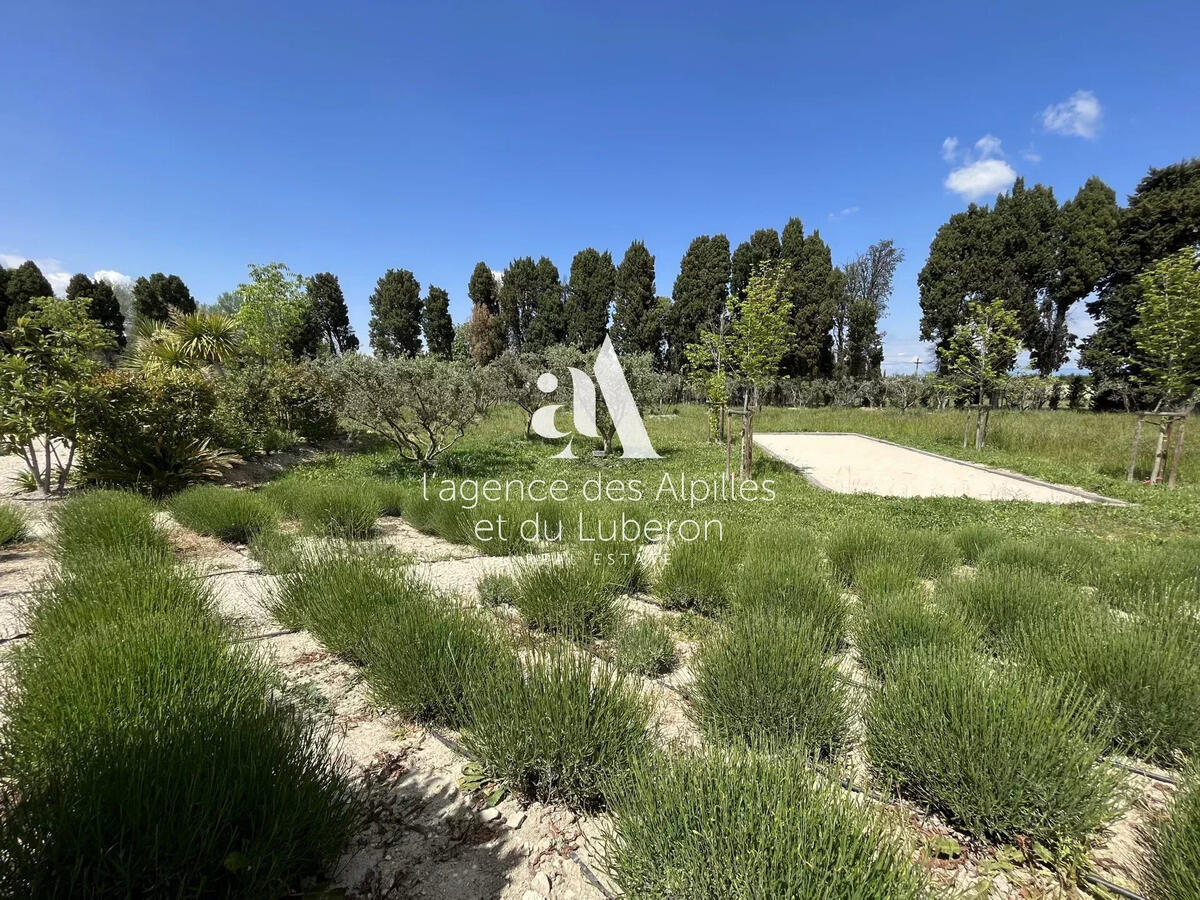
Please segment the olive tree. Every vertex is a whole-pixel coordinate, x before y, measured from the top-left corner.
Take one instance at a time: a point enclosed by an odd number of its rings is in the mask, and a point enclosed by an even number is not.
[[[327,405],[340,417],[362,428],[377,433],[396,446],[403,458],[427,465],[459,441],[470,427],[478,422],[496,401],[496,388],[488,372],[463,363],[447,361],[428,356],[382,359],[350,353],[322,359],[312,363],[322,379]]]
[[[114,346],[113,333],[90,317],[87,297],[70,300],[38,297],[30,301],[30,307],[2,337],[11,351],[0,355],[0,445],[21,455],[38,486],[47,493],[65,488],[75,457],[81,413],[95,394],[90,381],[100,367],[98,354]]]

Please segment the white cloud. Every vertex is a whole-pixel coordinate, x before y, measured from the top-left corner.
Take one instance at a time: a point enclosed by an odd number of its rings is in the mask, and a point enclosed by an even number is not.
[[[976,200],[985,196],[997,193],[1011,186],[1017,176],[1015,170],[1005,161],[998,159],[981,159],[957,168],[950,172],[945,181],[945,187],[961,195],[965,200]]]
[[[133,283],[133,278],[118,271],[112,270],[99,270],[93,273],[92,278],[95,281],[106,281],[115,287],[121,285],[129,285]]]
[[[832,212],[828,214],[828,217],[831,221],[850,216],[855,214],[861,209],[857,206],[852,206],[841,209],[839,212]]]
[[[1036,164],[1040,162],[1042,158],[1040,154],[1032,150],[1025,150],[1020,154],[1024,160],[1032,164]]]
[[[942,146],[942,158],[947,162],[953,162],[957,156],[958,144],[959,143],[957,137],[948,137],[944,139]]]
[[[976,154],[978,159],[998,158],[1003,156],[1000,139],[994,135],[986,134],[977,141],[975,145]]]
[[[1065,101],[1047,107],[1042,114],[1042,122],[1046,130],[1059,134],[1094,139],[1100,130],[1103,112],[1100,102],[1092,91],[1078,90]]]

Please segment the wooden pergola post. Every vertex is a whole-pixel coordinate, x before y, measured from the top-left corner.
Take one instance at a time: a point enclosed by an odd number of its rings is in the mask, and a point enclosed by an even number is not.
[[[1127,472],[1127,482],[1133,482],[1140,443],[1142,430],[1146,413],[1139,413],[1136,420],[1135,431]]]

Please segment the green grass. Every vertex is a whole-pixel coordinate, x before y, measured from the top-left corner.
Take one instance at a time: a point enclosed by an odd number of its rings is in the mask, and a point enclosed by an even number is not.
[[[657,581],[656,593],[665,608],[679,610],[691,609],[707,615],[717,615],[728,609],[732,602],[739,576],[740,556],[738,549],[731,540],[709,541],[693,542],[676,541],[668,549],[668,558]]]
[[[860,660],[865,669],[877,678],[884,678],[892,660],[906,651],[918,648],[929,648],[943,653],[972,649],[978,641],[978,634],[960,618],[932,607],[920,586],[912,586],[905,589],[877,596],[863,603],[855,618],[854,636]]]
[[[477,593],[480,603],[486,607],[493,607],[514,604],[517,590],[515,577],[507,574],[489,573],[480,578],[477,587]]]
[[[23,513],[14,506],[7,503],[0,503],[0,547],[26,540],[28,534],[26,522]]]
[[[246,544],[257,534],[274,526],[277,521],[276,510],[260,495],[212,485],[200,485],[183,490],[169,501],[168,508],[173,517],[184,526],[198,533],[213,536],[227,542]]]
[[[816,779],[800,754],[727,753],[714,749],[672,757],[663,754],[637,761],[611,794],[611,821],[603,833],[602,858],[607,871],[624,897],[689,898],[696,900],[755,900],[786,897],[798,900],[913,900],[924,895],[921,875],[908,860],[895,831],[876,810],[857,802],[836,783]]]
[[[803,618],[779,617],[759,611],[734,616],[700,651],[693,665],[695,679],[691,689],[692,715],[709,739],[724,743],[792,745],[815,755],[832,757],[842,748],[847,737],[850,705],[847,691],[836,678],[836,667],[827,655],[825,640],[820,628]]]
[[[165,535],[155,524],[156,509],[150,501],[138,495],[116,490],[93,490],[71,499],[58,508],[54,517],[56,530],[54,550],[59,563],[67,568],[78,559],[91,559],[95,554],[143,559],[151,555],[167,561],[171,557],[171,548]]]
[[[78,556],[69,567],[58,569],[41,591],[30,617],[29,626],[32,633],[66,630],[83,633],[106,624],[123,623],[132,628],[154,615],[173,613],[217,631],[221,630],[221,623],[212,616],[212,598],[204,581],[153,552],[142,551],[115,557],[102,552]]]
[[[854,592],[861,601],[868,602],[878,598],[885,599],[896,593],[907,592],[922,588],[921,579],[911,570],[884,563],[874,563],[858,569],[854,581]]]
[[[387,616],[390,610],[406,605],[425,602],[433,591],[428,584],[416,578],[403,567],[401,560],[381,550],[332,545],[313,549],[296,557],[295,568],[279,575],[269,603],[272,614],[284,624],[308,629],[331,651],[361,665],[367,664],[372,657],[372,641],[390,626]]]
[[[1147,603],[1154,604],[1165,598],[1173,596],[1200,608],[1200,544],[1191,541],[1152,547],[1136,546],[1110,556],[1099,569],[1094,580],[1098,596],[1105,602],[1123,611],[1136,611]]]
[[[1020,834],[1056,849],[1079,847],[1111,815],[1118,775],[1100,759],[1109,742],[1098,731],[1098,706],[1078,694],[1023,668],[989,668],[987,661],[968,653],[949,653],[940,649],[911,652],[893,661],[883,685],[871,698],[866,711],[868,756],[879,779],[944,816],[949,823],[978,838],[1008,842]]]
[[[325,735],[295,709],[274,699],[276,678],[246,650],[233,650],[220,633],[179,613],[161,613],[130,622],[105,623],[80,631],[72,626],[41,633],[15,656],[16,687],[5,698],[3,710],[8,719],[0,733],[0,766],[5,771],[6,789],[0,796],[0,890],[5,896],[150,896],[164,890],[179,896],[279,897],[333,862],[358,820],[356,796],[348,773],[326,753]]]
[[[675,641],[669,629],[656,619],[646,617],[623,623],[617,630],[613,643],[613,649],[617,665],[624,670],[651,677],[663,675],[673,670],[677,663]]]
[[[1003,539],[1003,533],[991,526],[980,524],[972,524],[961,527],[952,533],[951,539],[958,549],[964,563],[973,566],[977,565],[983,557],[989,550]]]
[[[781,548],[773,552],[756,552],[748,555],[733,594],[732,606],[739,612],[756,612],[774,617],[790,619],[802,618],[819,632],[822,646],[826,651],[833,651],[843,644],[846,632],[847,612],[839,590],[825,575],[817,558],[800,552],[789,554]]]
[[[1149,888],[1149,894],[1156,900],[1189,900],[1200,896],[1200,791],[1194,768],[1172,802],[1168,817],[1149,833],[1151,853],[1144,870],[1144,882]]]
[[[297,520],[309,534],[355,539],[370,537],[374,532],[377,520],[384,511],[384,502],[375,486],[362,479],[344,479],[321,481],[290,475],[273,483],[262,491],[262,495],[275,505],[285,517]]]
[[[936,594],[939,609],[946,615],[962,617],[989,647],[998,651],[1011,649],[1021,630],[1036,622],[1065,615],[1070,610],[1084,603],[1077,588],[1037,570],[1002,566],[989,566],[972,575],[954,576],[939,583]]]
[[[443,598],[427,598],[393,606],[380,613],[379,625],[368,644],[366,678],[379,702],[406,717],[421,721],[460,726],[468,722],[467,702],[475,684],[500,669],[516,667],[516,656],[492,620],[472,611],[458,608]]]
[[[530,628],[583,641],[611,635],[620,620],[618,593],[605,566],[594,564],[590,556],[579,554],[562,554],[548,560],[533,560],[523,564],[516,574],[513,601]]]
[[[1100,703],[1107,731],[1111,731],[1114,748],[1127,754],[1171,766],[1179,752],[1191,757],[1200,747],[1200,664],[1194,620],[1172,606],[1158,612],[1147,607],[1136,617],[1113,613],[1103,607],[1077,606],[1061,615],[1028,622],[1022,635],[1021,649],[1041,670],[1063,679],[1078,679]]]
[[[889,526],[867,522],[842,527],[831,535],[826,548],[826,553],[835,576],[848,586],[856,585],[856,576],[863,570],[882,566],[924,578],[938,578],[961,563],[961,553],[951,540],[942,534],[925,530],[898,530]]]
[[[561,801],[589,808],[603,805],[610,782],[651,749],[651,739],[648,730],[653,707],[627,675],[586,655],[561,646],[531,651],[518,668],[500,668],[472,688],[468,701],[471,724],[463,736],[464,746],[488,774],[522,796],[543,801]]]
[[[1018,540],[1002,540],[994,544],[980,556],[980,565],[986,568],[1021,568],[1036,571],[1077,584],[1090,584],[1103,560],[1102,552],[1093,539],[1078,535],[1044,535],[1035,542]]]

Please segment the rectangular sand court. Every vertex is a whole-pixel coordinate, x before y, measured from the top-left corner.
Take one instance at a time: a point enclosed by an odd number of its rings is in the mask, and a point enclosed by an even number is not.
[[[813,484],[828,490],[844,493],[865,493],[896,497],[968,497],[978,499],[1062,503],[1093,502],[1126,505],[1122,502],[1071,487],[1058,485],[854,433],[805,432],[801,433],[764,433],[753,436],[755,444],[770,455],[799,469]]]

